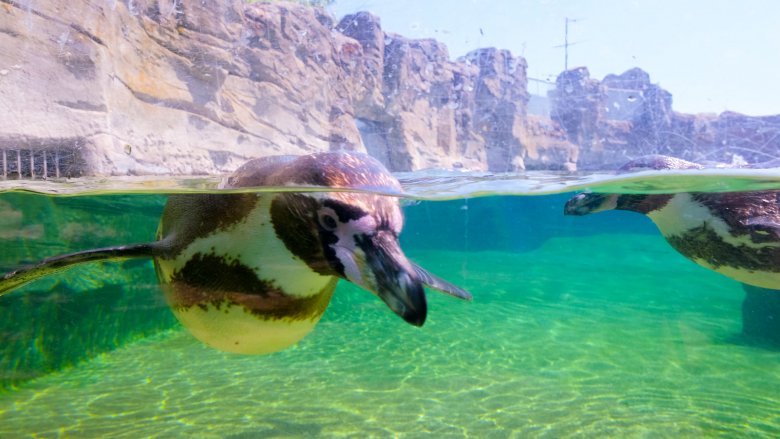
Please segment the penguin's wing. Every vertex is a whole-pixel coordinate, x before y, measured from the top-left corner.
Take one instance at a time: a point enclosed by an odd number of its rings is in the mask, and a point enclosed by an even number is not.
[[[412,263],[414,270],[421,281],[427,286],[442,293],[464,300],[472,300],[472,295],[467,291],[431,273],[417,264]]]
[[[65,254],[47,258],[35,264],[25,266],[0,277],[0,296],[41,277],[62,271],[75,264],[98,260],[112,260],[147,257],[152,257],[159,249],[157,242],[131,245],[110,247],[88,250]]]

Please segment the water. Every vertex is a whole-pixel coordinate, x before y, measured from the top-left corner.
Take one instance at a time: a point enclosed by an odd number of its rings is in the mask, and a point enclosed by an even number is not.
[[[408,256],[434,273],[472,291],[474,302],[464,302],[430,292],[428,321],[422,329],[407,325],[367,292],[341,281],[330,307],[312,334],[290,349],[266,356],[238,356],[214,351],[195,340],[172,317],[161,297],[150,261],[84,265],[0,297],[0,332],[4,341],[0,356],[0,437],[176,437],[183,436],[234,438],[336,436],[417,437],[628,437],[777,436],[780,429],[780,348],[742,335],[741,305],[745,294],[740,284],[692,263],[671,249],[646,217],[629,212],[609,212],[583,217],[563,217],[563,205],[575,190],[659,192],[780,189],[780,174],[775,170],[710,170],[616,176],[402,174],[406,193],[417,199],[404,204],[407,221],[401,244]],[[152,239],[167,192],[214,190],[216,180],[80,180],[64,187],[52,182],[7,182],[0,197],[0,267],[4,270],[61,252]],[[12,192],[18,188],[47,193]]]
[[[651,193],[704,192],[732,192],[777,189],[780,185],[780,168],[707,168],[699,169],[653,171],[649,170],[624,174],[611,172],[597,173],[577,173],[542,171],[529,171],[521,173],[503,173],[499,174],[442,170],[429,170],[395,174],[404,186],[403,193],[390,193],[380,189],[365,187],[362,191],[414,199],[437,200],[507,195],[542,195],[584,190],[591,190],[607,193]],[[130,177],[114,176],[109,178],[101,177],[85,177],[74,179],[0,180],[0,192],[27,192],[41,194],[72,196],[77,195],[102,195],[115,193],[142,194],[205,193],[219,191],[225,193],[301,191],[317,191],[321,188],[296,186],[251,188],[217,189],[225,176],[187,177],[134,176]],[[328,188],[331,192],[340,188]]]

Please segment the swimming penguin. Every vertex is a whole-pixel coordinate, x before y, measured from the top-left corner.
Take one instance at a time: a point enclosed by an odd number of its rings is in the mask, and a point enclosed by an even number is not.
[[[722,193],[626,194],[581,193],[569,199],[564,208],[564,214],[579,216],[609,210],[626,210],[645,214],[653,221],[667,241],[680,253],[700,265],[746,284],[769,289],[780,289],[780,190]],[[700,169],[702,165],[671,157],[655,155],[638,158],[621,167],[621,172],[645,169]]]
[[[427,308],[423,285],[462,299],[472,299],[468,292],[441,279],[409,261],[400,248],[398,238],[404,222],[398,198],[374,193],[350,191],[300,192],[201,194],[170,195],[163,212],[155,242],[90,250],[53,257],[5,275],[0,281],[0,295],[44,275],[59,271],[73,264],[96,260],[151,257],[169,304],[177,318],[196,338],[217,349],[230,352],[256,354],[278,351],[298,341],[311,331],[325,311],[339,278],[346,279],[376,294],[397,314],[412,325],[421,326],[425,321]],[[300,156],[275,156],[251,160],[235,171],[220,186],[229,189],[264,186],[315,186],[346,189],[369,189],[386,193],[401,193],[401,185],[380,163],[367,155],[342,152],[332,152]]]

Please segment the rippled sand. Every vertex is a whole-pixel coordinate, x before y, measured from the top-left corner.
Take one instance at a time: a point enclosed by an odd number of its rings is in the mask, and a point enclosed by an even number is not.
[[[555,238],[528,254],[412,252],[411,256],[432,271],[473,290],[475,302],[465,303],[431,293],[428,323],[422,328],[410,327],[388,311],[379,300],[347,284],[340,284],[333,305],[313,334],[291,350],[267,356],[248,357],[223,354],[202,346],[184,331],[169,332],[127,346],[72,369],[33,381],[0,396],[0,437],[163,437],[244,438],[329,436],[428,437],[631,437],[774,436],[780,434],[780,352],[739,343],[741,292],[739,285],[686,261],[655,236],[605,235],[586,238]]]

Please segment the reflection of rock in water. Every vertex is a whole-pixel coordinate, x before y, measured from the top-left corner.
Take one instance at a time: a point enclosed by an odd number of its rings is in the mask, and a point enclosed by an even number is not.
[[[0,199],[0,241],[6,240],[27,239],[40,239],[44,233],[44,228],[42,224],[25,224],[23,220],[24,216],[23,212],[19,209],[15,209],[13,204],[7,201]]]
[[[761,288],[743,284],[746,295],[742,305],[743,334],[748,337],[780,346],[780,290],[769,289]]]

